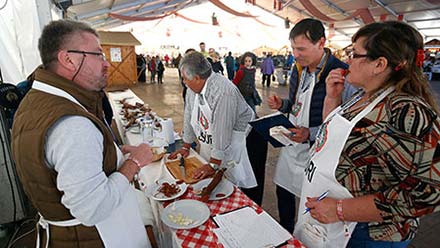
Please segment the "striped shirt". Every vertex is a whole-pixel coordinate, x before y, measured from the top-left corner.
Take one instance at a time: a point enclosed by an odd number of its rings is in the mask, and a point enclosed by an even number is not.
[[[211,157],[216,159],[223,160],[225,156],[225,152],[231,143],[232,131],[245,131],[248,126],[248,122],[252,120],[254,116],[253,111],[246,102],[236,86],[223,75],[216,73],[212,73],[205,83],[206,91],[204,96],[212,112],[212,121],[211,126],[212,136]],[[191,119],[196,93],[189,88],[186,97],[186,102],[184,114],[183,139],[185,143],[193,143],[197,138],[191,125]]]
[[[384,99],[368,114],[357,123],[351,132],[339,159],[339,164],[335,172],[337,180],[356,197],[365,195],[374,194],[376,207],[380,210],[383,222],[368,222],[370,237],[375,240],[394,241],[410,240],[414,238],[419,224],[419,217],[440,210],[440,118],[427,106],[419,98],[405,94],[393,92]],[[350,120],[361,110],[359,109],[352,112],[345,113],[344,117]]]

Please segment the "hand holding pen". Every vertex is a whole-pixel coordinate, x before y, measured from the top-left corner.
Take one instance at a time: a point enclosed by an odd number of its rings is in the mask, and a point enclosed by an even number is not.
[[[329,192],[329,190],[326,191],[319,196],[316,201],[318,202],[322,200],[327,197],[327,196]],[[303,215],[309,212],[311,209],[307,207],[304,212]]]

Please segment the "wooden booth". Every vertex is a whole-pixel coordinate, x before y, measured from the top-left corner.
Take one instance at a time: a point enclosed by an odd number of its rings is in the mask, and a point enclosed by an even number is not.
[[[431,56],[435,57],[438,52],[439,54],[440,50],[440,40],[436,39],[432,39],[424,44],[424,48],[428,50],[431,55]]]
[[[136,59],[135,46],[142,44],[129,32],[116,32],[98,31],[100,37],[101,45],[109,63],[110,63],[108,83],[108,87],[126,87],[137,83],[137,74]]]

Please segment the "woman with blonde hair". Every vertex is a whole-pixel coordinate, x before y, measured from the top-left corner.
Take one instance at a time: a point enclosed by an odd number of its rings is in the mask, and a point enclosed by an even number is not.
[[[211,59],[210,64],[211,62],[212,69],[214,72],[219,73],[223,75],[224,75],[224,67],[222,65],[220,58],[220,54],[217,52],[213,51],[209,53],[209,55]]]
[[[372,23],[361,28],[352,38],[354,45],[349,61],[349,71],[338,69],[331,71],[326,80],[326,94],[323,117],[326,118],[319,131],[314,145],[311,149],[311,160],[306,170],[300,207],[308,208],[305,214],[301,214],[295,228],[296,235],[309,247],[406,247],[415,236],[419,223],[419,218],[440,209],[440,123],[438,107],[427,81],[423,76],[421,68],[423,61],[423,38],[415,29],[405,23],[391,21],[380,23]],[[341,96],[345,79],[361,90],[349,101],[341,105]]]

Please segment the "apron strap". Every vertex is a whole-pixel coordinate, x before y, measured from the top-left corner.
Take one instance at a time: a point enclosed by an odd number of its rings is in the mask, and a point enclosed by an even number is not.
[[[377,97],[366,107],[358,114],[353,118],[351,122],[354,123],[352,122],[356,123],[372,110],[379,102],[383,100],[386,96],[392,92],[395,88],[394,86],[391,86],[389,87]]]
[[[65,91],[56,87],[49,85],[39,81],[35,80],[33,83],[32,88],[48,93],[54,95],[58,96],[63,97],[79,105],[83,108],[86,109],[83,105],[78,102],[74,97]]]
[[[37,235],[36,244],[36,248],[40,248],[40,226],[44,229],[46,230],[46,243],[45,248],[48,248],[49,245],[50,235],[49,225],[52,225],[62,227],[69,227],[79,225],[82,223],[79,220],[75,219],[73,219],[65,221],[51,221],[47,220],[39,213],[40,217],[36,227]]]

